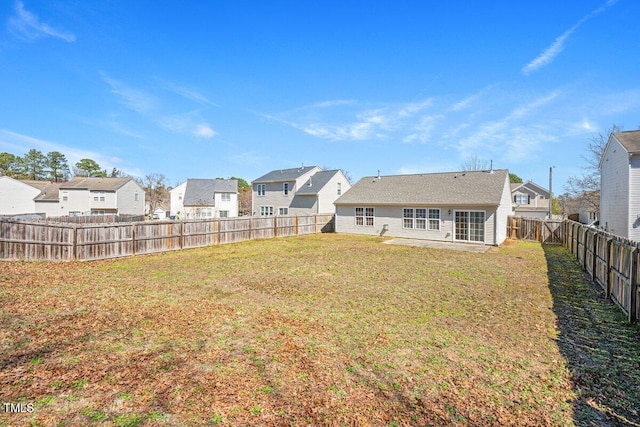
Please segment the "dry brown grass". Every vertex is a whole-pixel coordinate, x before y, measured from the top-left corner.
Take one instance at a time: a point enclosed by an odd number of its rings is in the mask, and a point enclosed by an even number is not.
[[[278,425],[573,425],[575,393],[566,360],[556,342],[559,332],[542,246],[523,242],[478,254],[384,245],[377,238],[336,235],[318,235],[247,243],[94,263],[0,263],[0,351],[0,401],[34,403],[33,413],[0,414],[0,425],[117,425],[121,426]]]

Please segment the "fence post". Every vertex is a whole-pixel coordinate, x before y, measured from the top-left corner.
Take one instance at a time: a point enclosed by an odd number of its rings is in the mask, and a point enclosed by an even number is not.
[[[632,262],[631,270],[630,285],[630,296],[629,319],[630,324],[638,319],[638,313],[636,312],[637,306],[637,297],[638,285],[637,281],[638,269],[638,259],[637,261],[639,250],[637,246],[633,251],[631,256],[632,256],[631,262]]]
[[[595,232],[594,236],[593,237],[592,260],[592,281],[596,282],[595,281],[597,276],[597,264],[596,266],[597,260],[597,248],[599,237],[599,233]]]
[[[611,263],[613,258],[613,249],[614,251],[613,239],[608,239],[607,244],[607,264],[606,287],[606,296],[608,300],[611,296],[611,283],[612,267]]]
[[[274,237],[277,237],[277,228],[278,230],[277,223],[277,216],[274,216],[272,217],[273,219]]]
[[[132,255],[135,255],[135,223],[132,223],[131,227],[132,245],[131,251]]]
[[[76,260],[77,258],[77,226],[73,224],[72,228],[73,232],[72,233],[72,260]]]
[[[249,232],[248,239],[251,240],[253,239],[252,221],[252,217],[250,216],[248,220],[249,222],[249,226],[248,228]]]
[[[294,233],[297,237],[298,233],[298,217],[296,214],[294,217]]]

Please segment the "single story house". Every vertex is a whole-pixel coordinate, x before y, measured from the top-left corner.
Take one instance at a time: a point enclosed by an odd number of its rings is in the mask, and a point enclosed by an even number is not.
[[[442,241],[482,243],[488,245],[499,245],[506,239],[507,219],[513,212],[508,170],[492,170],[488,171],[476,171],[364,177],[335,201],[336,209],[335,232],[400,237]]]

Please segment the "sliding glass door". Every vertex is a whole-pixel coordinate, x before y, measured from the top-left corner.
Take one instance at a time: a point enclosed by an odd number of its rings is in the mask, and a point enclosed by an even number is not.
[[[460,241],[484,242],[485,232],[484,233],[485,211],[455,211],[454,221],[455,229],[455,240]]]

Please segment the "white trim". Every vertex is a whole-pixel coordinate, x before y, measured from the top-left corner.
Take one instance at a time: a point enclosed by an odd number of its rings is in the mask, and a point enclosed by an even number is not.
[[[486,232],[487,212],[486,210],[468,209],[453,209],[452,214],[452,238],[454,242],[480,243],[486,244],[487,237]],[[476,212],[482,212],[484,217],[483,224],[483,241],[471,240],[468,239],[469,235],[469,222],[467,222],[467,239],[465,240],[456,238],[456,212],[465,212],[469,213]]]

